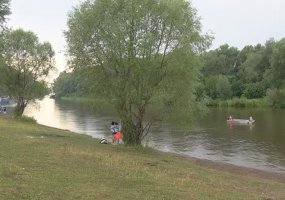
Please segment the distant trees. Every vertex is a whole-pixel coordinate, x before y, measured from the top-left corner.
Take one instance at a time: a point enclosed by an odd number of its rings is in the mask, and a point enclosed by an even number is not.
[[[271,66],[272,76],[273,80],[272,81],[273,85],[277,88],[280,88],[284,86],[285,82],[285,38],[276,43],[276,44],[273,50],[273,53],[271,59]]]
[[[146,133],[151,123],[145,123],[145,117],[149,104],[160,101],[161,107],[167,106],[162,115],[180,110],[189,116],[183,119],[188,120],[190,115],[199,107],[194,94],[195,83],[198,77],[198,63],[197,57],[208,45],[210,40],[206,37],[202,36],[200,32],[200,24],[196,12],[191,6],[189,2],[184,0],[169,1],[147,0],[123,0],[119,1],[105,0],[91,0],[83,3],[70,14],[68,22],[68,30],[66,34],[69,54],[73,68],[79,73],[83,81],[85,76],[89,84],[82,83],[87,87],[92,87],[94,95],[98,93],[106,97],[115,107],[123,123],[124,139],[127,144],[140,144]]]
[[[231,98],[232,94],[231,87],[231,85],[226,75],[212,75],[205,78],[205,89],[206,95],[214,99],[226,99]]]
[[[56,97],[59,97],[72,95],[79,94],[78,88],[79,84],[79,81],[76,80],[79,78],[76,78],[75,73],[68,73],[64,71],[65,72],[62,72],[54,82],[53,86],[53,90],[55,93]]]
[[[267,75],[269,74],[269,78],[271,84],[271,88],[267,93],[268,98],[270,99],[275,106],[285,108],[285,38],[275,44],[275,46],[273,49],[273,51],[271,59],[271,64],[270,69]]]
[[[214,50],[209,51],[203,55],[204,64],[202,70],[202,78],[206,95],[213,99],[228,99],[232,97],[245,97],[249,99],[260,98],[266,97],[271,103],[273,105],[279,107],[285,107],[284,99],[285,95],[285,56],[285,38],[275,42],[273,39],[268,40],[264,45],[258,44],[254,46],[249,45],[240,50],[237,49],[226,44]],[[228,88],[222,88],[221,86],[230,86],[230,93]],[[226,95],[221,93],[228,93]],[[228,82],[225,81],[227,78]],[[221,79],[222,76],[224,80]]]
[[[21,29],[16,30],[11,30],[6,32],[0,40],[3,50],[0,56],[2,63],[0,66],[0,85],[5,89],[5,93],[16,98],[17,102],[15,113],[18,117],[22,115],[29,101],[42,97],[47,94],[48,90],[47,87],[47,83],[45,79],[48,75],[50,71],[54,69],[54,59],[53,61],[54,52],[50,44],[46,42],[40,43],[37,36],[31,32],[27,32]]]
[[[210,75],[230,75],[234,69],[234,68],[238,63],[239,65],[238,60],[239,51],[237,48],[231,47],[227,44],[220,46],[218,49],[207,52],[204,56],[204,65],[202,69],[203,75],[206,77]]]

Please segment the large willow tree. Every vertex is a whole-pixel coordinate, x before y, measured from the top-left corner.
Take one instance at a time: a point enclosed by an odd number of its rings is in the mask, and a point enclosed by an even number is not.
[[[188,1],[182,0],[91,0],[83,3],[69,14],[68,29],[65,34],[68,42],[68,49],[72,66],[75,70],[83,70],[90,81],[90,87],[96,86],[96,94],[104,94],[115,107],[122,121],[124,140],[126,144],[140,144],[147,132],[150,125],[145,118],[149,107],[153,103],[163,116],[177,111],[185,116],[186,121],[191,119],[190,115],[198,109],[199,105],[193,93],[198,71],[198,62],[196,58],[209,44],[208,38],[201,35],[200,30],[200,24],[196,12]],[[91,74],[94,79],[89,79]]]

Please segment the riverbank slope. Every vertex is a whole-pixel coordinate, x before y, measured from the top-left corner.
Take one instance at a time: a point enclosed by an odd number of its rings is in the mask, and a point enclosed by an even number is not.
[[[0,117],[0,199],[123,199],[251,199],[285,199],[285,184],[282,179],[276,179],[249,172],[244,174],[240,169],[239,173],[229,170],[230,166],[223,165],[222,169],[217,168],[217,165],[205,164],[206,162],[188,159],[175,155],[156,151],[148,148],[134,147],[126,147],[122,145],[100,145],[98,140],[87,136],[38,125],[30,122],[26,122]]]

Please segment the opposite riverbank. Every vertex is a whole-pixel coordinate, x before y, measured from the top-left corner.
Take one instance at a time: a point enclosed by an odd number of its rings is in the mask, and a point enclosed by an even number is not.
[[[0,199],[132,199],[259,199],[285,199],[285,181],[284,174],[271,173],[202,160],[182,157],[173,154],[160,152],[152,149],[139,147],[128,147],[121,145],[105,145],[99,144],[99,140],[87,136],[47,127],[28,122],[19,121],[4,117],[0,117]]]

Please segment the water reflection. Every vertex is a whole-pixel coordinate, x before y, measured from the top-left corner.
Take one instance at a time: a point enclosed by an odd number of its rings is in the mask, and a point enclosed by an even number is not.
[[[285,116],[285,110],[259,109],[216,109],[212,109],[207,116],[190,130],[174,128],[166,124],[157,123],[153,125],[151,131],[145,140],[145,144],[163,151],[169,152],[173,152],[188,156],[224,162],[232,164],[260,169],[285,173],[285,124],[281,121]],[[39,103],[40,107],[37,108],[33,106],[28,108],[24,114],[35,117],[38,123],[58,128],[65,129],[84,134],[97,138],[105,137],[111,139],[109,131],[110,122],[115,120],[120,121],[114,114],[94,113],[88,108],[79,104],[72,103],[64,101],[56,101],[47,98]],[[226,122],[226,116],[232,115],[238,118],[246,118],[251,115],[255,118],[256,122],[255,126],[228,126]]]

